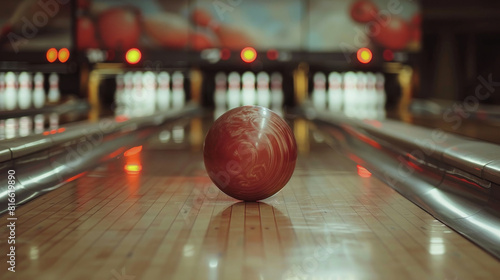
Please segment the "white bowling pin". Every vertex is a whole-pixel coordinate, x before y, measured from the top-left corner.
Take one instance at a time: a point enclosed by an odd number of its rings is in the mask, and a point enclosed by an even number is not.
[[[142,83],[142,78],[143,74],[142,71],[137,71],[133,73],[132,78],[132,91],[131,93],[132,97],[131,99],[133,103],[131,105],[131,114],[136,117],[139,116],[143,116],[145,111],[144,107],[144,103]]]
[[[214,100],[215,110],[223,113],[227,109],[226,104],[227,82],[227,78],[225,73],[223,72],[218,72],[215,76],[215,83]]]
[[[179,71],[175,71],[172,75],[172,104],[174,109],[180,109],[185,106],[185,101],[186,97],[184,87],[184,77],[183,73]]]
[[[18,96],[18,103],[19,109],[23,110],[27,109],[31,107],[32,97],[32,86],[31,75],[26,72],[21,72],[18,77],[18,83],[19,87],[18,92],[17,98]]]
[[[271,74],[271,109],[277,113],[281,116],[283,116],[284,95],[283,88],[283,78],[280,72],[275,72]]]
[[[356,73],[357,77],[356,98],[354,99],[353,100],[357,118],[363,119],[367,118],[367,97],[368,99],[367,92],[367,78],[365,73],[360,71]]]
[[[152,71],[148,71],[143,74],[142,81],[144,103],[144,107],[146,114],[152,114],[155,112],[156,106],[156,76]]]
[[[51,130],[58,129],[59,127],[59,114],[57,113],[51,113],[49,116],[49,127]]]
[[[17,89],[16,84],[17,78],[15,73],[11,72],[7,72],[5,76],[5,88],[4,92],[5,102],[5,109],[9,110],[13,110],[16,108],[17,102]],[[7,128],[7,123],[6,125],[6,130]]]
[[[270,79],[269,75],[265,72],[259,72],[257,75],[257,104],[260,106],[267,107],[265,108],[270,108],[271,104],[271,97],[269,85],[270,81]]]
[[[335,112],[341,112],[343,104],[342,87],[342,79],[341,75],[337,72],[332,72],[329,74],[328,81],[328,103],[330,111]]]
[[[385,76],[381,73],[377,73],[375,74],[376,78],[376,82],[375,87],[376,88],[377,118],[381,119],[385,119],[386,115],[385,107],[386,103],[385,79]]]
[[[326,78],[325,74],[321,72],[316,72],[313,78],[313,88],[312,97],[313,105],[316,109],[321,110],[325,110],[326,108],[327,97],[326,90]]]
[[[376,76],[372,72],[368,72],[366,75],[367,79],[366,88],[366,102],[367,118],[374,119],[378,118],[377,117],[377,103],[376,82]]]
[[[58,74],[54,73],[51,73],[49,77],[49,83],[48,102],[51,103],[57,103],[60,101],[61,95],[60,97],[59,82],[59,78]]]
[[[350,71],[346,72],[343,76],[343,86],[344,86],[343,90],[344,104],[344,112],[347,116],[351,117],[355,117],[356,115],[356,102],[357,80],[357,76],[354,72]]]
[[[13,118],[10,118],[5,121],[5,133],[6,139],[10,139],[16,137],[17,133],[17,128],[18,130],[17,123],[17,119]]]
[[[120,116],[125,114],[124,93],[124,77],[122,74],[118,74],[117,76],[116,74],[115,80],[116,86],[114,96],[114,104],[115,108],[114,108],[116,116]]]
[[[116,88],[114,96],[114,102],[116,107],[118,108],[123,106],[124,104],[124,79],[124,75],[120,74],[119,74],[115,76]]]
[[[228,76],[228,86],[227,99],[228,109],[232,109],[240,106],[241,102],[241,96],[240,91],[241,93],[240,84],[240,74],[236,72],[230,72]]]
[[[41,133],[44,131],[45,127],[45,119],[43,114],[36,114],[34,118],[34,132],[37,134]]]
[[[124,74],[123,79],[124,77],[124,90],[122,95],[122,99],[124,104],[124,110],[123,114],[126,116],[130,116],[132,113],[132,109],[134,104],[133,95],[133,72],[128,71]]]
[[[255,105],[256,101],[256,97],[255,78],[255,74],[252,72],[248,71],[242,74],[242,95],[241,97],[242,105]]]
[[[159,111],[165,111],[169,109],[170,105],[171,96],[170,83],[170,74],[167,72],[163,71],[158,74],[157,79],[158,86],[157,95],[156,97]]]
[[[19,136],[24,137],[30,135],[32,130],[33,125],[32,122],[31,117],[24,116],[24,117],[19,118]]]
[[[42,108],[45,104],[46,99],[46,95],[44,85],[44,77],[42,73],[41,72],[37,72],[34,77],[33,103],[34,107],[37,108]]]

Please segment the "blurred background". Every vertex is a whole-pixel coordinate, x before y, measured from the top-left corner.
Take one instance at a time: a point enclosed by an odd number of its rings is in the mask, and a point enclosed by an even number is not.
[[[120,0],[50,0],[44,1],[25,0],[5,2],[0,12],[0,109],[7,110],[42,108],[74,100],[86,101],[91,108],[90,119],[109,114],[122,115],[146,114],[125,108],[138,105],[133,101],[151,95],[150,109],[163,111],[195,100],[204,107],[223,111],[233,106],[245,104],[245,89],[274,91],[280,91],[282,96],[266,103],[284,110],[309,102],[320,109],[342,112],[353,117],[368,118],[393,118],[411,122],[424,124],[429,121],[425,116],[436,116],[441,119],[453,118],[453,114],[472,115],[485,120],[495,119],[500,98],[494,90],[500,80],[500,5],[499,1],[357,0],[277,0],[273,1],[217,0],[144,1]],[[35,97],[24,97],[21,93],[16,99],[31,98],[29,106],[7,104],[15,89],[29,88],[33,95],[36,87],[34,76],[40,72],[44,79],[39,84],[47,98],[43,105],[35,105]],[[182,87],[182,102],[176,102],[169,97],[166,105],[159,105],[161,84],[169,93]],[[235,74],[233,86],[242,92],[240,103],[230,101],[230,73]],[[371,107],[384,113],[365,113]],[[224,96],[217,98],[217,89],[226,91]],[[139,89],[150,89],[151,93],[139,93]],[[446,112],[453,107],[451,115]]]

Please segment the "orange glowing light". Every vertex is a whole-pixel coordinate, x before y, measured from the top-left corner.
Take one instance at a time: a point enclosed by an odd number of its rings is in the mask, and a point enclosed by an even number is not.
[[[56,61],[58,56],[58,52],[57,49],[53,48],[51,48],[47,51],[46,56],[46,58],[48,62],[52,63]]]
[[[44,135],[46,136],[50,134],[50,132],[48,131],[44,131],[43,134]]]
[[[141,59],[142,55],[139,49],[135,48],[131,48],[133,49],[129,49],[126,53],[126,57],[125,55],[126,61],[130,64],[137,64]]]
[[[65,182],[70,182],[75,180],[83,176],[84,174],[85,176],[85,172],[81,172],[83,173],[80,173],[76,175],[65,180]]]
[[[359,165],[357,165],[357,172],[360,177],[367,178],[371,177],[372,173],[365,168]]]
[[[257,57],[257,53],[255,49],[251,47],[246,47],[248,48],[244,48],[241,52],[241,57],[244,62],[249,63],[253,62],[255,61]]]
[[[360,48],[357,52],[357,57],[359,61],[360,62],[366,64],[370,62],[371,61],[373,56],[371,50],[367,48]]]
[[[50,134],[56,134],[57,132],[57,130],[56,129],[52,129],[50,132]]]
[[[128,172],[126,173],[137,173],[141,171],[142,169],[142,165],[138,164],[127,164],[124,166],[124,170]]]
[[[58,131],[56,132],[61,133],[65,131],[65,128],[60,128],[56,130]]]
[[[134,147],[126,151],[124,154],[125,157],[131,156],[139,153],[142,151],[143,146],[142,145],[140,146]]]
[[[58,57],[60,62],[65,63],[67,61],[68,61],[70,54],[69,50],[67,48],[63,48],[61,49],[60,49],[58,53]]]

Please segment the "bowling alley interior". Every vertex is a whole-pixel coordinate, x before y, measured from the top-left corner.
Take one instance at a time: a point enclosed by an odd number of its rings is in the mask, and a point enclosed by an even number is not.
[[[500,272],[500,44],[500,1],[364,0],[145,0],[21,0],[1,2],[0,26],[0,279],[218,279],[279,280],[435,279],[443,280],[498,279]]]

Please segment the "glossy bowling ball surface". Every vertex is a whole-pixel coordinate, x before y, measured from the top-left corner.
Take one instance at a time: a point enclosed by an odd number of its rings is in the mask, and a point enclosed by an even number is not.
[[[282,118],[272,111],[266,108],[258,106],[243,106],[230,110],[217,119],[209,130],[206,136],[203,149],[205,167],[210,178],[221,191],[234,198],[246,201],[255,201],[264,199],[273,195],[283,188],[289,180],[293,173],[297,157],[297,145],[292,130]]]

